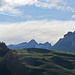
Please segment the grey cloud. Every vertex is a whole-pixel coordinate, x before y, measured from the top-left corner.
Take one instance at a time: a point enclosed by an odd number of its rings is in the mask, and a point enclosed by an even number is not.
[[[4,4],[5,3],[4,0],[0,0],[0,6],[1,8]]]

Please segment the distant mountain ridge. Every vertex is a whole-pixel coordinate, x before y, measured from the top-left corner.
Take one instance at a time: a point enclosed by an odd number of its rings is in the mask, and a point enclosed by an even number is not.
[[[59,50],[68,51],[75,52],[75,31],[73,32],[68,32],[68,33],[64,35],[64,37],[59,39],[56,43],[56,45],[55,43],[52,47],[51,43],[47,42],[43,43],[37,43],[33,38],[31,41],[27,42],[20,43],[16,45],[8,45],[8,48],[13,49],[18,49],[31,48],[37,48],[46,49],[55,50]]]
[[[51,43],[48,42],[44,43],[38,43],[33,39],[28,42],[25,42],[14,45],[13,44],[9,45],[8,46],[9,49],[18,49],[31,48],[36,48],[47,49],[51,49],[52,45],[51,47]]]
[[[70,51],[74,51],[75,53],[75,31],[73,32],[68,32],[68,33],[64,35],[64,37],[59,39],[59,40],[53,47],[54,50],[59,50]]]

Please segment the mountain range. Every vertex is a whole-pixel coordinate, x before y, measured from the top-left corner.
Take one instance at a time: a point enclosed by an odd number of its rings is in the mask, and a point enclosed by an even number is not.
[[[48,42],[44,43],[37,43],[33,38],[31,41],[27,42],[20,43],[15,45],[11,44],[12,45],[8,45],[8,48],[13,49],[18,49],[31,48],[39,48],[44,49],[57,50],[71,51],[75,52],[75,31],[73,32],[69,32],[66,34],[65,34],[63,38],[60,38],[52,47],[51,43]]]
[[[59,39],[58,41],[53,47],[54,50],[59,50],[70,51],[75,52],[75,31],[73,32],[68,32],[68,33],[64,35],[64,37]]]
[[[49,49],[53,46],[50,45],[52,44],[48,42],[42,43],[37,43],[33,38],[31,41],[27,42],[25,42],[14,45],[13,44],[9,45],[8,46],[9,49],[18,49],[21,50],[19,49],[30,48],[38,48],[45,49]]]

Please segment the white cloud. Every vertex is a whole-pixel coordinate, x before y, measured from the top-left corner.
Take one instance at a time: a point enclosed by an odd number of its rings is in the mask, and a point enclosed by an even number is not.
[[[64,11],[65,10],[73,12],[75,12],[75,9],[69,6],[68,5],[68,1],[66,0],[46,0],[46,2],[42,2],[38,1],[35,5],[39,7],[52,9],[53,8]]]
[[[38,1],[36,0],[5,0],[6,4],[7,2],[8,4],[13,6],[14,4],[14,6],[25,5],[30,4],[30,5],[35,3],[36,2]]]
[[[75,15],[72,15],[72,18],[75,19]]]
[[[20,9],[16,9],[12,6],[10,6],[7,4],[3,5],[2,5],[0,9],[0,13],[5,13],[10,15],[14,14],[12,15],[16,15],[16,16],[21,14],[22,13],[18,10]]]
[[[75,12],[75,9],[69,6],[68,5],[68,1],[66,0],[43,0],[45,1],[37,0],[0,0],[0,12],[2,13],[3,11],[3,13],[7,11],[8,11],[8,14],[10,11],[10,14],[18,15],[22,14],[22,11],[19,11],[21,10],[14,7],[18,6],[16,7],[21,6],[30,5],[34,5],[38,7],[47,8],[51,9],[54,8],[58,10],[65,10],[73,12]]]
[[[18,6],[31,5],[37,2],[37,0],[0,0],[0,13],[6,13],[10,15],[11,14],[12,16],[12,14],[16,16],[22,14],[22,11],[19,11],[21,10],[14,7]]]
[[[8,44],[11,43],[17,43],[31,40],[33,37],[34,35],[35,40],[37,40],[39,42],[44,42],[48,41],[52,43],[53,44],[57,41],[58,41],[59,38],[63,37],[63,35],[69,31],[74,31],[75,29],[75,21],[49,21],[43,20],[45,21],[41,20],[43,21],[30,21],[26,22],[14,23],[0,23],[0,38],[1,42],[2,40]]]
[[[63,0],[47,0],[44,2],[39,1],[35,4],[40,7],[41,5],[41,7],[52,8],[56,8],[56,5],[57,7],[59,3],[63,2]]]

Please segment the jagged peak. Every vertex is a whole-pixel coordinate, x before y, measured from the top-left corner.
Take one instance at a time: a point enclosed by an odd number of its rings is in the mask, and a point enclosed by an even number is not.
[[[28,42],[29,43],[38,43],[33,39]]]
[[[71,37],[75,37],[75,31],[73,32],[69,31],[68,33],[64,35],[64,38],[69,37],[67,38]]]
[[[51,45],[51,43],[47,42],[43,43],[46,45]]]
[[[27,44],[27,42],[23,42],[16,45]]]

